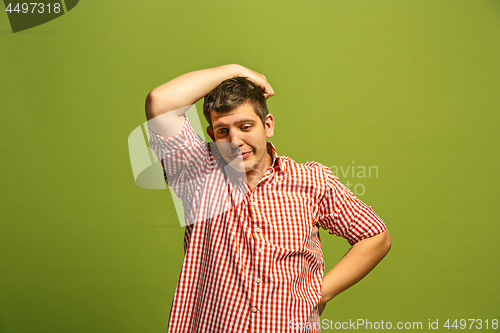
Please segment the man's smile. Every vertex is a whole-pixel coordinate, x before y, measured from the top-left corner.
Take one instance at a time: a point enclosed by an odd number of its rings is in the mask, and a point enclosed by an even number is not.
[[[240,158],[244,159],[250,155],[252,151],[248,151],[244,152],[240,152],[237,154],[230,155],[228,156],[232,159]]]

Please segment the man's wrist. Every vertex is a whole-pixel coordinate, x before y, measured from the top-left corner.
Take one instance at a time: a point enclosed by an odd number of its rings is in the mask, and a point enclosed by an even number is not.
[[[226,71],[227,69],[228,77],[226,78],[230,78],[238,76],[244,76],[244,67],[240,65],[236,64],[228,64],[221,67],[224,67]]]

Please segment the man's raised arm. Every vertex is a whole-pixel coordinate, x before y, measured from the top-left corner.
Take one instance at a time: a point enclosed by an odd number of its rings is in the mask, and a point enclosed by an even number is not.
[[[190,72],[177,77],[153,89],[148,95],[146,99],[146,115],[152,130],[166,138],[170,137],[180,132],[184,124],[184,114],[188,108],[206,95],[226,79],[237,76],[244,76],[260,87],[263,91],[266,98],[272,97],[274,92],[264,76],[240,65],[231,64],[217,67]]]

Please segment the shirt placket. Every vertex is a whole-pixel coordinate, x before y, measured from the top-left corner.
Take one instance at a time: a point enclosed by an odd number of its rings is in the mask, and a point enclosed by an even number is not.
[[[249,214],[251,239],[254,251],[254,257],[252,283],[252,291],[250,315],[250,323],[249,332],[261,332],[262,316],[267,315],[263,313],[264,310],[263,305],[265,286],[265,279],[266,273],[265,271],[266,267],[265,263],[266,257],[265,236],[263,233],[263,218],[260,205],[265,204],[265,198],[262,198],[262,189],[272,178],[274,171],[271,167],[262,178],[254,189],[250,194],[249,199]]]

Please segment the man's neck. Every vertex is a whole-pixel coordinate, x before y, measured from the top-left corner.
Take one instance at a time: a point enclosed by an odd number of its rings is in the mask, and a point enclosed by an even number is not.
[[[262,177],[266,172],[272,164],[274,160],[272,156],[272,148],[268,147],[267,153],[266,154],[260,164],[255,167],[250,171],[246,173],[247,182],[250,188],[253,190],[256,186]],[[271,148],[271,153],[269,151]]]

